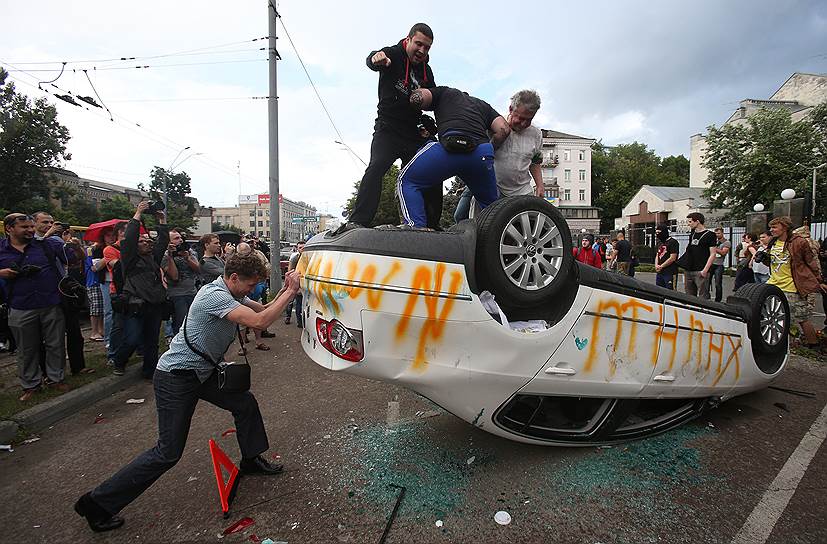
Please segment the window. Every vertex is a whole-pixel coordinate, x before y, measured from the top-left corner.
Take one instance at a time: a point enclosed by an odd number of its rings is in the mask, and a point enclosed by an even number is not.
[[[586,181],[586,171],[581,169],[580,171],[579,169],[579,181],[584,182],[582,181]]]
[[[252,220],[248,223],[250,223],[249,227],[255,227],[255,220]]]
[[[585,189],[580,189],[579,192],[579,200],[581,201],[585,201],[586,192]]]
[[[571,150],[567,149],[565,150],[564,151],[564,155],[563,160],[567,162],[571,160]]]
[[[261,227],[263,227],[263,221],[261,220],[258,221],[258,226]]]
[[[258,210],[257,216],[258,215],[259,217],[263,216],[263,210]]]
[[[265,223],[268,228],[270,226],[270,222],[268,219]]]
[[[571,190],[569,189],[565,189],[564,191],[564,195],[563,200],[568,201],[572,200],[571,199]]]
[[[564,172],[564,181],[569,182],[571,181],[571,171],[570,169],[566,169]]]
[[[585,161],[585,150],[579,150],[578,155],[578,160],[581,161]]]
[[[251,209],[249,212],[249,215],[252,217],[256,216],[255,215],[255,210]]]

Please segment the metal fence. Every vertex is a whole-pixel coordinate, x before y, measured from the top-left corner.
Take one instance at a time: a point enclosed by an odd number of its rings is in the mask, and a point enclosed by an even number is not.
[[[650,227],[643,228],[631,228],[627,230],[627,237],[638,250],[638,256],[641,262],[648,263],[653,263],[657,245],[654,233],[654,228]],[[724,264],[728,267],[737,265],[737,256],[734,251],[741,242],[741,238],[746,231],[745,223],[741,222],[723,222],[711,228],[721,227],[724,232],[724,237],[731,242],[733,250],[729,252],[725,258]],[[823,244],[827,242],[827,221],[810,224],[811,238]],[[679,255],[683,254],[688,246],[690,233],[686,231],[672,232],[672,237],[678,241],[680,248]]]

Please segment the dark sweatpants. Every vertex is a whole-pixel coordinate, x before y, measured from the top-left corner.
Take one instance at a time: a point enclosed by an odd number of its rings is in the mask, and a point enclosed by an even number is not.
[[[382,179],[397,158],[402,160],[402,168],[408,163],[424,143],[419,137],[409,138],[402,136],[396,131],[388,127],[383,121],[377,120],[371,146],[371,153],[370,160],[360,184],[355,204],[349,220],[365,226],[371,226],[379,205],[382,188]],[[438,228],[442,211],[443,188],[440,184],[422,192],[425,202],[429,228]]]
[[[227,393],[218,390],[216,372],[202,384],[194,371],[180,370],[175,372],[157,371],[154,377],[154,386],[158,416],[159,439],[154,447],[142,453],[107,480],[91,491],[90,495],[94,502],[112,516],[116,514],[140,495],[168,470],[178,462],[184,450],[193,414],[200,398],[218,407],[232,412],[235,421],[236,435],[243,458],[253,458],[266,451],[269,447],[262,417],[256,400],[251,392],[237,393]]]

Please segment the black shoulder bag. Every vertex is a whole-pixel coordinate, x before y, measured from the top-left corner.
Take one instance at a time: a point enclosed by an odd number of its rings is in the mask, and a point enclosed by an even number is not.
[[[184,339],[189,349],[202,358],[214,365],[218,374],[218,390],[230,393],[242,393],[250,390],[251,382],[251,370],[244,345],[239,326],[237,324],[237,334],[244,353],[245,363],[235,362],[215,361],[194,347],[188,337],[186,327],[187,317],[185,317],[183,324]]]

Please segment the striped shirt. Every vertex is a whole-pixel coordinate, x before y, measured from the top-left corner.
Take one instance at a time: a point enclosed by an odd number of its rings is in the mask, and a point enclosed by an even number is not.
[[[233,297],[226,285],[223,277],[219,277],[214,281],[206,285],[199,290],[190,308],[185,322],[187,335],[191,344],[199,351],[208,356],[214,361],[221,361],[226,351],[235,338],[237,324],[225,318],[228,313],[249,300],[245,297],[240,299]],[[173,339],[168,351],[163,354],[157,364],[157,370],[168,372],[172,370],[195,370],[202,382],[206,381],[215,369],[214,364],[204,359],[190,350],[184,338],[184,326]]]

